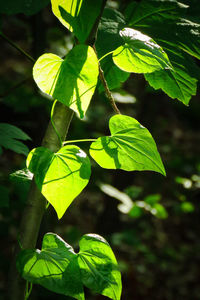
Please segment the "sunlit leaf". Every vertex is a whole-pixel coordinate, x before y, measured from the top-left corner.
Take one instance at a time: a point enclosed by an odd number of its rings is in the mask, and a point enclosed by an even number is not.
[[[48,149],[41,147],[32,150],[28,156],[27,161],[27,166],[31,172],[33,172],[35,176],[35,180],[38,187],[47,200],[49,201],[56,211],[59,219],[62,217],[68,207],[71,203],[80,193],[84,188],[87,184],[89,180],[91,172],[90,162],[87,156],[79,147],[70,145],[62,148],[56,153],[53,153]]]
[[[121,281],[121,275],[118,269],[118,265],[112,250],[107,242],[101,236],[93,234],[84,235],[80,241],[80,250],[78,254],[74,252],[73,248],[58,236],[52,233],[48,233],[44,236],[41,250],[37,249],[22,250],[17,258],[17,268],[23,278],[33,283],[41,285],[48,289],[57,293],[72,297],[78,300],[85,300],[84,296],[83,285],[91,289],[95,292],[106,296],[114,300],[120,300],[122,286]]]
[[[158,172],[165,175],[165,170],[163,165],[155,143],[151,135],[147,129],[141,125],[138,121],[133,118],[123,115],[115,115],[110,119],[109,124],[111,136],[107,136],[99,138],[91,144],[90,150],[90,154],[101,167],[111,169],[122,169],[127,171],[140,170],[150,170]]]
[[[148,0],[142,0],[140,3],[133,1],[131,3],[127,8],[125,15],[129,26],[133,26],[133,28],[141,31],[141,32],[150,36],[163,48],[168,55],[173,68],[172,69],[156,71],[156,73],[146,74],[145,77],[153,88],[157,89],[161,88],[164,92],[172,98],[176,98],[186,104],[187,106],[192,96],[196,94],[197,86],[197,82],[199,79],[200,70],[191,59],[190,55],[200,59],[200,26],[198,5],[195,5],[194,1],[185,1],[188,5],[182,3],[177,1],[165,0],[166,1]]]
[[[70,296],[78,300],[85,300],[83,288],[81,280],[80,272],[77,260],[77,256],[72,247],[59,237],[56,234],[50,233],[44,236],[41,250],[37,249],[29,250],[25,250],[21,251],[18,257],[17,262],[17,267],[23,278],[33,283],[42,285],[44,287],[54,292],[68,296]]]
[[[87,39],[97,19],[100,14],[103,0],[66,0],[68,1],[62,0],[51,0],[52,6],[52,10],[54,14],[59,20],[62,24],[75,34],[78,39],[80,43],[84,43]]]
[[[145,35],[138,31],[130,28],[125,28],[119,32],[124,41],[124,44],[116,49],[113,53],[113,60],[116,65],[121,69],[128,72],[141,73],[150,73],[157,70],[163,69],[170,68],[170,63],[168,58],[166,54],[162,48],[151,38],[149,36]]]
[[[80,251],[78,257],[78,261],[81,271],[81,275],[82,281],[86,287],[90,288],[97,293],[104,295],[114,300],[120,300],[122,287],[121,282],[121,277],[120,273],[118,269],[117,262],[114,255],[112,250],[106,240],[99,236],[94,234],[89,234],[83,236],[80,241]]]
[[[97,84],[98,72],[98,61],[94,51],[91,47],[84,45],[78,45],[69,52],[64,60],[53,54],[43,54],[36,62],[33,69],[33,76],[38,86],[43,92],[48,94],[59,101],[77,112],[82,119],[88,107]]]

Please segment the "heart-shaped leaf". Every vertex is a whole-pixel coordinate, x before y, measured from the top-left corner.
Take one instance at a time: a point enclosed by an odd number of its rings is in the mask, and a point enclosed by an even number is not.
[[[103,0],[96,0],[98,1],[90,0],[51,0],[52,6],[52,10],[54,14],[59,20],[63,25],[73,32],[78,39],[80,43],[85,43],[90,34],[91,31],[95,23],[101,12]]]
[[[101,167],[111,169],[122,169],[128,171],[139,170],[137,171],[146,170],[150,170],[158,172],[165,175],[165,170],[163,165],[155,143],[153,138],[147,129],[141,125],[138,121],[133,118],[123,115],[115,115],[110,119],[109,123],[109,127],[111,132],[111,136],[101,137],[91,144],[90,153],[93,158]]]
[[[90,162],[87,156],[80,148],[76,146],[69,145],[60,149],[57,153],[53,153],[48,149],[41,147],[32,150],[28,156],[27,161],[27,166],[31,172],[35,174],[35,180],[38,187],[41,191],[45,198],[49,201],[56,211],[59,219],[62,217],[68,207],[77,195],[78,196],[87,184],[90,178],[91,170]]]
[[[106,240],[99,236],[94,234],[89,234],[83,236],[80,241],[80,251],[78,257],[78,262],[81,269],[81,276],[83,284],[97,293],[104,295],[114,300],[120,300],[122,287],[121,280],[121,276],[117,264],[115,257],[112,250]]]
[[[80,271],[77,260],[77,255],[74,251],[73,248],[58,236],[55,234],[49,233],[44,236],[41,251],[37,249],[30,250],[30,249],[21,251],[17,259],[17,267],[23,278],[33,283],[42,285],[44,287],[54,292],[68,296],[72,297],[79,300],[85,300],[84,294]]]
[[[161,47],[152,39],[148,36],[143,34],[139,31],[129,28],[125,28],[119,32],[124,41],[124,45],[117,48],[113,53],[113,60],[116,65],[121,69],[128,72],[141,73],[150,73],[161,69],[170,68],[170,63],[167,55]]]
[[[43,92],[48,94],[59,101],[77,112],[81,118],[84,117],[92,96],[96,87],[98,78],[98,61],[95,52],[91,47],[84,45],[78,45],[69,52],[64,60],[53,54],[43,54],[36,62],[33,69],[33,77],[38,86]]]
[[[17,267],[23,278],[33,283],[39,284],[54,292],[72,297],[79,300],[85,300],[84,296],[83,285],[91,289],[95,292],[106,296],[114,300],[120,300],[122,286],[121,281],[121,277],[115,257],[112,250],[107,242],[101,236],[93,234],[84,235],[80,241],[80,250],[78,254],[74,252],[73,248],[58,236],[52,233],[49,233],[44,236],[41,250],[22,250],[17,258]]]

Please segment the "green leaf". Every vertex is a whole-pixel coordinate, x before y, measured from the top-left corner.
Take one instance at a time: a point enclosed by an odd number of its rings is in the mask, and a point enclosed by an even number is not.
[[[9,177],[12,183],[15,193],[15,195],[19,201],[24,206],[27,200],[28,194],[30,190],[31,182],[33,178],[33,173],[31,173],[27,168],[23,168],[25,169],[18,170],[11,174],[10,175]]]
[[[0,13],[6,14],[9,15],[15,14],[22,13],[29,16],[35,14],[40,11],[43,7],[47,6],[50,1],[51,0],[14,0],[16,1],[10,0],[6,0],[8,1],[1,0],[0,3]]]
[[[41,250],[25,250],[21,251],[17,259],[17,268],[23,278],[35,284],[39,284],[48,289],[54,292],[68,296],[72,297],[79,300],[85,300],[84,293],[81,278],[80,272],[77,260],[77,255],[74,251],[73,248],[58,236],[52,233],[49,233],[44,236]]]
[[[101,137],[91,144],[90,150],[90,154],[93,158],[101,167],[111,169],[122,169],[127,171],[140,170],[150,170],[158,172],[165,175],[165,170],[163,165],[155,143],[151,135],[147,129],[141,125],[138,121],[133,118],[123,115],[115,115],[110,119],[109,123],[109,127],[111,132],[111,136]]]
[[[57,293],[72,297],[79,300],[84,300],[83,284],[94,291],[115,300],[120,300],[122,284],[121,283],[121,277],[115,257],[112,250],[107,242],[100,236],[93,234],[84,235],[80,241],[80,251],[77,255],[71,246],[54,233],[48,233],[43,237],[42,249],[24,250],[21,251],[17,258],[17,268],[23,278],[33,283],[41,285],[48,289]]]
[[[93,1],[95,0],[69,0],[65,1],[61,0],[51,0],[52,6],[52,10],[54,14],[59,20],[62,24],[75,34],[78,39],[80,43],[85,43],[90,34],[91,31],[97,19],[101,12],[103,0]]]
[[[158,218],[162,219],[166,219],[168,216],[168,214],[166,210],[163,205],[159,204],[160,203],[155,203],[155,204],[151,206],[151,208],[150,212]]]
[[[103,13],[98,30],[97,39],[95,45],[99,58],[103,57],[106,54],[114,50],[118,47],[123,44],[123,38],[119,35],[119,31],[125,26],[125,20],[123,15],[119,12],[115,10],[106,8]],[[113,62],[111,55],[105,57],[101,62],[101,67],[104,71],[104,75],[108,84],[110,90],[121,87],[121,83],[126,81],[129,77],[129,73],[123,71],[116,66]],[[104,88],[100,82],[99,87],[99,92],[104,91]]]
[[[152,206],[153,205],[157,203],[161,200],[161,195],[159,194],[153,194],[146,196],[144,199],[144,201],[148,204]]]
[[[64,60],[53,54],[43,54],[36,62],[33,69],[33,76],[38,86],[43,92],[48,94],[62,103],[74,110],[82,118],[86,112],[97,84],[98,74],[98,61],[95,52],[91,47],[84,45],[78,45],[69,52]]]
[[[124,45],[117,48],[113,53],[113,60],[116,65],[121,69],[128,72],[141,73],[150,73],[157,70],[163,69],[170,68],[170,63],[168,58],[166,54],[162,48],[151,38],[149,36],[145,35],[138,31],[130,28],[125,28],[119,32],[124,41]]]
[[[120,273],[118,269],[117,262],[111,248],[110,247],[106,240],[99,236],[94,234],[89,234],[83,236],[80,241],[80,251],[78,255],[78,263],[81,270],[81,275],[82,281],[85,286],[91,289],[96,292],[106,296],[114,300],[120,300],[122,287],[121,282],[121,277]]]
[[[139,3],[133,2],[127,7],[126,14],[127,23],[135,29],[141,30],[145,34],[150,35],[155,41],[161,45],[168,55],[174,69],[163,70],[150,74],[145,75],[151,86],[156,89],[160,88],[172,98],[177,98],[185,104],[187,105],[192,95],[196,94],[197,80],[199,77],[200,70],[190,58],[189,55],[200,58],[200,27],[198,7],[194,2],[188,1],[188,6],[177,1],[173,1],[167,0],[163,1],[147,0],[149,1],[144,0]]]
[[[177,50],[174,54],[172,46],[168,48],[169,57],[173,67],[173,69],[163,70],[157,71],[150,74],[145,74],[145,78],[154,89],[161,89],[169,96],[174,99],[178,99],[186,105],[188,105],[192,95],[196,95],[197,87],[197,67],[191,59],[187,54],[181,53]]]
[[[166,24],[166,27],[174,21],[178,20],[177,19],[180,15],[185,13],[188,6],[175,0],[143,0],[139,2],[139,3],[135,1],[131,1],[131,2],[127,7],[125,13],[126,20],[128,25],[131,26],[137,27],[141,26],[150,27],[157,22],[162,22],[163,19],[168,20],[168,24]],[[161,28],[157,28],[158,30]]]
[[[100,58],[104,55],[114,50],[123,44],[123,38],[120,36],[119,32],[124,28],[126,23],[124,17],[121,13],[116,10],[105,8],[100,22],[97,35],[97,39],[95,45],[99,58]]]
[[[89,180],[91,172],[90,162],[86,154],[77,146],[67,145],[59,150],[57,153],[53,153],[48,149],[41,147],[32,150],[28,156],[27,161],[27,166],[31,172],[35,174],[35,180],[38,187],[46,199],[49,201],[56,211],[59,219],[62,217],[68,207],[74,199],[76,197],[77,197],[87,184]]]
[[[25,145],[20,141],[18,140],[30,140],[30,137],[26,134],[20,129],[15,126],[5,123],[0,123],[0,146],[13,151],[17,153],[27,155],[29,151],[28,147]]]

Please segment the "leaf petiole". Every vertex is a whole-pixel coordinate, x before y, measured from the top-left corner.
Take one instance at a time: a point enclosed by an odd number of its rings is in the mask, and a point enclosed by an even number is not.
[[[106,57],[114,52],[114,51],[115,50],[111,51],[102,56],[98,61],[100,62],[102,60]]]
[[[78,140],[74,140],[66,141],[61,144],[65,145],[71,143],[87,142],[93,142],[97,140],[95,139],[82,139]]]
[[[32,283],[30,283],[30,287],[29,288],[29,283],[30,282],[26,281],[26,287],[25,296],[24,300],[28,300],[29,297],[32,291]]]

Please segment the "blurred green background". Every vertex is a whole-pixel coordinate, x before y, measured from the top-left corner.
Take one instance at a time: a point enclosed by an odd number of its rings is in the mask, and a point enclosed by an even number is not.
[[[200,300],[200,211],[199,207],[200,187],[200,113],[199,91],[187,107],[177,100],[173,100],[160,91],[154,91],[145,81],[142,75],[131,74],[127,82],[113,92],[122,113],[134,117],[150,131],[156,142],[167,172],[167,178],[152,172],[132,172],[105,170],[92,161],[92,175],[89,185],[71,205],[62,219],[58,222],[55,211],[50,207],[43,220],[38,244],[40,248],[43,235],[47,232],[55,232],[77,249],[80,237],[86,233],[96,233],[105,237],[111,244],[120,266],[123,282],[123,300]],[[20,128],[30,136],[32,140],[25,143],[30,149],[39,146],[48,123],[52,102],[39,92],[32,78],[32,63],[8,43],[0,37],[0,122],[9,123]],[[25,167],[25,157],[10,150],[4,150],[0,157],[0,232],[1,248],[0,271],[0,299],[5,299],[9,277],[9,268],[14,246],[18,238],[17,232],[29,188],[29,182],[25,180],[21,181],[15,176],[9,175]],[[35,58],[45,52],[51,52],[64,57],[72,46],[73,42],[68,32],[52,14],[50,4],[37,13],[29,16],[20,13],[9,15],[2,13],[0,21],[1,29],[5,35]],[[85,119],[81,122],[76,116],[71,122],[68,139],[93,138],[108,133],[108,121],[113,112],[104,94],[96,91]],[[71,299],[51,292],[39,286],[35,286],[30,299]],[[110,1],[108,5],[124,7],[131,1]],[[105,297],[93,295],[86,290],[86,299],[106,299]],[[81,147],[88,153],[88,144]]]

